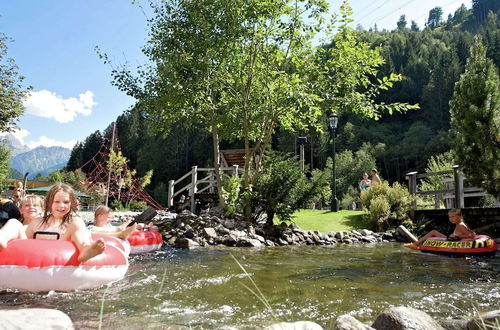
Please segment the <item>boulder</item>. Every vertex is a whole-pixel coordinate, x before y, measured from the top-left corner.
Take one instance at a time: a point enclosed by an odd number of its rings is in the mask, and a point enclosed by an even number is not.
[[[358,232],[363,236],[369,236],[374,234],[374,232],[370,230],[366,229],[360,229]]]
[[[231,229],[235,228],[236,224],[234,220],[232,219],[228,219],[224,221],[224,227],[228,228],[226,229]]]
[[[307,321],[299,321],[297,322],[283,322],[264,327],[263,330],[323,330],[323,328],[319,325],[313,322]]]
[[[412,308],[400,306],[398,307],[392,307],[386,310],[381,314],[377,318],[372,325],[372,327],[378,330],[388,330],[386,329],[395,330],[445,330],[439,323],[426,313]]]
[[[200,246],[199,245],[199,244],[193,240],[192,240],[188,238],[178,238],[180,239],[176,240],[176,244],[179,248],[186,249],[192,249]]]
[[[242,237],[237,243],[237,246],[244,247],[261,247],[264,245],[258,240],[246,237]]]
[[[491,311],[483,314],[478,315],[478,316],[471,319],[467,324],[467,330],[493,329],[497,329],[496,327],[500,322],[500,310]]]
[[[203,231],[204,235],[209,238],[216,238],[217,236],[216,230],[214,228],[208,227],[206,228],[204,228]]]
[[[35,308],[33,309],[0,310],[0,329],[29,329],[33,330],[38,329],[74,329],[72,322],[68,315],[58,310],[50,309]]]
[[[333,330],[369,330],[374,328],[364,324],[353,317],[349,315],[340,315],[336,320],[333,326]]]
[[[222,234],[229,234],[230,230],[225,227],[221,224],[220,224],[215,227],[215,229],[216,231]]]

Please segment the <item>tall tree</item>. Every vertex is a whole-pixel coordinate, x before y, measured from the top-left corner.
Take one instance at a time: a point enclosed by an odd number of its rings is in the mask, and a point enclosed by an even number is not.
[[[397,30],[402,31],[406,29],[407,21],[406,19],[406,15],[401,15],[397,23]]]
[[[435,7],[429,11],[429,14],[428,19],[426,24],[429,28],[433,29],[440,25],[442,23],[442,19],[443,11],[441,7]]]
[[[10,164],[11,150],[7,145],[4,139],[3,141],[0,141],[0,191],[3,190],[5,180],[8,179],[11,172],[10,169]]]
[[[24,88],[23,83],[24,77],[19,74],[17,66],[12,58],[7,58],[7,47],[6,43],[8,39],[3,33],[0,33],[0,132],[8,132],[13,130],[16,126],[17,119],[24,113],[24,109],[23,102],[31,88]]]
[[[453,147],[454,157],[463,168],[464,173],[471,183],[485,188],[491,194],[500,199],[500,80],[497,68],[492,61],[486,57],[486,50],[480,38],[476,37],[464,72],[455,86],[453,97],[450,102],[451,120],[455,142]]]

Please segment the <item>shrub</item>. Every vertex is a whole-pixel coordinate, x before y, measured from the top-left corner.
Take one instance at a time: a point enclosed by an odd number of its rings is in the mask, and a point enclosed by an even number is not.
[[[142,211],[148,208],[148,206],[146,202],[145,201],[133,200],[128,204],[128,208],[131,210],[135,210]]]
[[[352,209],[352,204],[354,203],[359,206],[360,200],[360,193],[355,187],[351,186],[349,186],[347,191],[343,196],[340,205],[342,209]]]
[[[231,175],[223,175],[221,179],[222,183],[222,196],[224,200],[224,210],[227,215],[232,215],[242,212],[242,205],[240,199],[240,192],[242,184],[241,179],[238,175],[235,174]]]
[[[411,196],[406,188],[398,183],[394,183],[392,187],[386,182],[381,182],[383,183],[374,185],[369,190],[364,190],[361,194],[361,201],[363,208],[367,211],[366,219],[369,225],[371,225],[373,229],[378,231],[396,227],[406,221],[409,221],[408,213],[415,198]]]
[[[243,198],[249,198],[251,203],[254,219],[258,221],[263,214],[267,214],[267,223],[272,224],[274,215],[278,215],[284,221],[289,220],[295,211],[306,206],[313,200],[317,200],[323,188],[328,185],[326,174],[313,176],[310,180],[301,170],[300,165],[294,155],[285,154],[271,151],[266,153],[264,169],[259,174],[251,192],[246,192]]]

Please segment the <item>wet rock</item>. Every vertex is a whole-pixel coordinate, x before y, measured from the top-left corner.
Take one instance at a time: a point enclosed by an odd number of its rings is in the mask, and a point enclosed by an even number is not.
[[[74,329],[72,322],[68,315],[60,311],[52,309],[47,309],[35,308],[33,309],[1,310],[0,311],[0,329],[28,329],[32,330],[45,329]]]
[[[467,324],[467,330],[493,329],[497,329],[496,325],[500,324],[500,310],[494,310],[496,311],[491,311],[480,315],[470,320]]]
[[[424,312],[411,308],[400,306],[398,307],[392,307],[386,310],[381,314],[380,314],[372,325],[372,327],[378,330],[384,330],[388,329],[395,330],[425,330],[429,329],[436,330],[444,330],[444,328],[434,319]]]
[[[199,245],[196,241],[188,238],[178,238],[180,239],[176,240],[176,244],[179,248],[184,249],[192,249],[200,246]]]
[[[193,239],[195,237],[195,233],[192,227],[188,225],[186,225],[185,228],[184,237],[191,239]]]
[[[272,241],[267,239],[265,242],[266,246],[273,247],[277,245]]]
[[[243,237],[245,238],[242,238],[238,241],[237,246],[246,247],[262,247],[263,245],[259,240],[253,239],[247,237]]]
[[[206,237],[213,238],[217,238],[217,234],[215,229],[210,227],[206,228],[204,228],[203,231]]]
[[[369,330],[374,328],[364,324],[353,317],[349,315],[340,315],[336,320],[333,326],[333,330]]]
[[[172,246],[176,244],[177,237],[176,236],[172,236],[172,237],[168,239],[167,244],[168,245]]]
[[[337,232],[335,235],[335,237],[336,239],[341,241],[343,240],[345,236],[343,232]]]
[[[319,325],[313,322],[307,321],[299,321],[291,323],[287,322],[283,322],[264,327],[263,330],[322,330],[323,328]]]

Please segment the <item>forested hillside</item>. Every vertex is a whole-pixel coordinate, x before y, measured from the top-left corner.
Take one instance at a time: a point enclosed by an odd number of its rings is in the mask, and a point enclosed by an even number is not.
[[[414,170],[423,171],[430,157],[451,150],[451,140],[449,134],[450,124],[449,101],[452,97],[454,85],[462,73],[475,35],[480,35],[487,48],[487,56],[500,66],[500,2],[491,0],[475,0],[471,9],[462,6],[445,20],[441,16],[440,8],[431,9],[426,26],[420,28],[412,21],[409,25],[403,15],[393,31],[358,30],[359,38],[375,46],[382,46],[385,62],[382,74],[399,73],[405,77],[391,89],[380,95],[378,102],[403,102],[420,105],[420,109],[401,114],[384,115],[379,121],[358,118],[351,114],[342,114],[339,119],[337,142],[337,151],[350,150],[356,153],[366,141],[376,147],[377,153],[376,161],[382,177],[390,181],[404,181],[406,173]],[[158,200],[162,203],[168,180],[176,179],[184,174],[194,165],[212,166],[212,148],[211,135],[201,128],[189,126],[187,122],[178,122],[167,131],[156,132],[149,128],[145,113],[138,106],[122,114],[117,120],[118,133],[123,153],[130,160],[129,167],[137,169],[139,176],[152,168],[154,172],[150,189]],[[278,129],[273,137],[273,149],[297,153],[296,136],[307,136],[306,153],[306,163],[315,168],[323,168],[330,153],[328,146],[328,130],[322,133],[307,131],[292,135]],[[71,170],[79,168],[96,153],[106,133],[95,132],[83,142],[75,145],[66,169]],[[220,149],[242,148],[239,142],[223,142]]]

